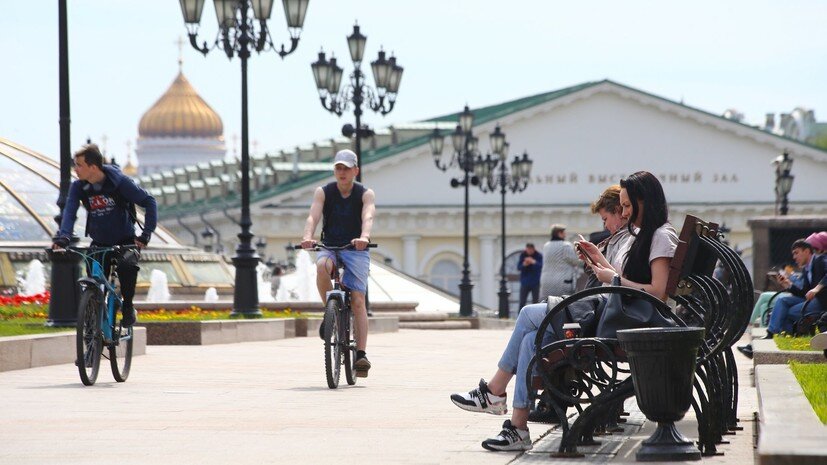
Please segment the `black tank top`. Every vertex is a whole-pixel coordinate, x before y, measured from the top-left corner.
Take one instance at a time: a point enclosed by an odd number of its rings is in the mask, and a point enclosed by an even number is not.
[[[343,198],[335,181],[323,186],[325,197],[323,212],[322,243],[329,246],[343,246],[361,236],[362,211],[363,207],[362,197],[366,190],[362,184],[354,182],[351,193],[347,198]]]

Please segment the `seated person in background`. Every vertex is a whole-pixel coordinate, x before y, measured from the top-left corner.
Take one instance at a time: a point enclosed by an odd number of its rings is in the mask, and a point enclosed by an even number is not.
[[[609,188],[592,207],[592,211],[597,211],[610,231],[626,230],[631,240],[608,240],[605,254],[593,244],[583,241],[579,243],[594,263],[592,269],[600,283],[610,283],[616,272],[615,267],[623,272],[621,284],[645,290],[660,298],[664,297],[671,259],[677,246],[679,236],[667,221],[668,210],[662,187],[656,177],[647,172],[638,172],[621,181],[619,193],[614,186]],[[548,312],[561,299],[550,297],[548,304],[538,304],[525,306],[520,313],[511,336],[490,382],[480,381],[479,386],[467,393],[452,394],[451,401],[464,410],[502,415],[507,413],[506,389],[512,377],[516,376],[512,417],[504,422],[502,431],[495,437],[482,442],[484,449],[496,451],[529,450],[532,446],[527,424],[530,406],[525,374],[534,352],[534,343],[537,330]],[[551,330],[544,335],[546,343],[553,342],[557,337]]]
[[[822,254],[818,255],[814,254],[813,247],[802,238],[794,242],[792,246],[792,256],[797,265],[802,268],[801,285],[796,285],[786,276],[779,274],[779,283],[792,295],[786,295],[776,299],[772,312],[765,339],[772,339],[773,335],[778,334],[783,331],[792,332],[792,326],[802,315],[803,308],[807,305],[806,314],[821,314],[827,307],[827,263],[827,255]]]
[[[827,250],[827,231],[822,231],[820,232],[811,234],[804,240],[808,243],[813,247],[815,254],[824,254]]]

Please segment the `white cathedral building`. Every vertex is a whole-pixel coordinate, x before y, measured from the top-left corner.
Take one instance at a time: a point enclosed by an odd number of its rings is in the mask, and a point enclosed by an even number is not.
[[[747,221],[752,217],[772,215],[775,209],[775,174],[770,162],[786,150],[794,160],[795,181],[790,196],[790,214],[827,216],[823,179],[827,179],[827,151],[785,135],[744,124],[736,118],[723,117],[608,80],[587,83],[473,110],[476,115],[474,133],[479,137],[481,153],[488,152],[488,136],[499,124],[515,155],[526,151],[534,161],[530,183],[525,193],[507,194],[506,269],[528,241],[541,246],[548,238],[551,223],[566,223],[570,234],[601,230],[600,218],[589,213],[589,205],[610,184],[635,171],[646,170],[658,176],[665,187],[672,223],[680,228],[687,213],[731,227],[730,243],[740,249],[749,268],[752,258],[752,240]],[[376,192],[377,214],[371,238],[381,246],[372,255],[412,276],[457,293],[463,259],[463,192],[450,186],[450,178],[461,176],[458,170],[443,172],[435,168],[428,141],[431,130],[437,126],[450,131],[457,124],[457,113],[381,130],[363,149],[363,181]],[[315,187],[333,180],[330,161],[343,142],[337,139],[319,142],[292,152],[252,157],[251,232],[267,240],[266,256],[284,259],[286,244],[299,242]],[[189,231],[203,230],[206,220],[220,232],[226,251],[234,251],[238,227],[235,220],[241,197],[237,194],[238,162],[211,161],[201,156],[197,164],[142,177],[140,182],[159,199],[161,222],[184,239]],[[474,302],[495,309],[500,266],[500,196],[472,188],[470,199],[470,236],[469,261],[474,284]]]

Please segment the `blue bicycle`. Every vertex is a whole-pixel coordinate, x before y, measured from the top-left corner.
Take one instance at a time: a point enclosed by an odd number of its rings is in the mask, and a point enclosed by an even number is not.
[[[108,357],[114,379],[118,382],[125,382],[130,372],[133,347],[133,327],[122,327],[116,320],[116,316],[123,303],[118,291],[117,258],[119,252],[138,248],[132,245],[107,247],[91,247],[87,250],[72,248],[66,250],[81,256],[86,263],[88,276],[78,280],[81,291],[78,308],[76,342],[76,362],[82,383],[87,386],[93,385],[97,379],[100,362],[104,347],[108,348]],[[105,276],[104,270],[108,259],[110,274]]]

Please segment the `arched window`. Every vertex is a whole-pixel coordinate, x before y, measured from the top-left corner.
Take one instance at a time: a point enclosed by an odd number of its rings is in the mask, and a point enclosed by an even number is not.
[[[431,270],[429,282],[433,285],[438,287],[453,295],[459,295],[459,284],[461,280],[461,267],[455,262],[448,259],[441,259],[434,264]]]

